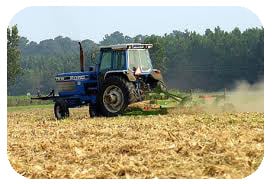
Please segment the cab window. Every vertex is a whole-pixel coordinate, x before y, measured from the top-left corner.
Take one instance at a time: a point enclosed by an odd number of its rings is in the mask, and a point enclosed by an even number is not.
[[[113,55],[113,69],[116,70],[122,70],[126,68],[125,55],[125,51],[115,51]]]
[[[101,63],[100,65],[100,69],[101,71],[105,71],[111,69],[111,58],[112,52],[110,51],[106,51],[102,53]]]

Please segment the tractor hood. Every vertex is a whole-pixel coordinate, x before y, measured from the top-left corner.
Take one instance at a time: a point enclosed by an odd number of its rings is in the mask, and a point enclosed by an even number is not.
[[[56,82],[61,81],[69,81],[73,80],[77,81],[82,80],[87,80],[91,78],[96,75],[96,72],[71,72],[67,73],[61,73],[56,75],[55,80]]]

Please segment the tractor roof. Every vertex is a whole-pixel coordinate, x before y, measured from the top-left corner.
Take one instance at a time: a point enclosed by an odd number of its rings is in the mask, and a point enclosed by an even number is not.
[[[128,43],[124,44],[111,45],[105,46],[101,46],[100,49],[110,49],[114,50],[127,49],[145,49],[152,48],[153,45],[152,44],[148,44],[134,43]]]

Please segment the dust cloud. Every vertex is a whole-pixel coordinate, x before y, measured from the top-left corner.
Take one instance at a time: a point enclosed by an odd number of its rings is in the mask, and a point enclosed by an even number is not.
[[[236,82],[235,87],[232,91],[227,91],[227,100],[235,106],[235,110],[239,112],[264,112],[264,82],[262,81],[256,83],[252,85],[248,83],[245,81],[238,81],[240,82]]]

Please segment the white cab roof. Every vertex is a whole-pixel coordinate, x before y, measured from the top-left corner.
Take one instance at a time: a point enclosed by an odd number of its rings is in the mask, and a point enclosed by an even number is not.
[[[100,49],[105,49],[109,48],[114,50],[123,49],[145,49],[152,48],[153,45],[152,44],[148,44],[134,43],[127,43],[125,44],[110,45],[106,46],[101,46]]]

